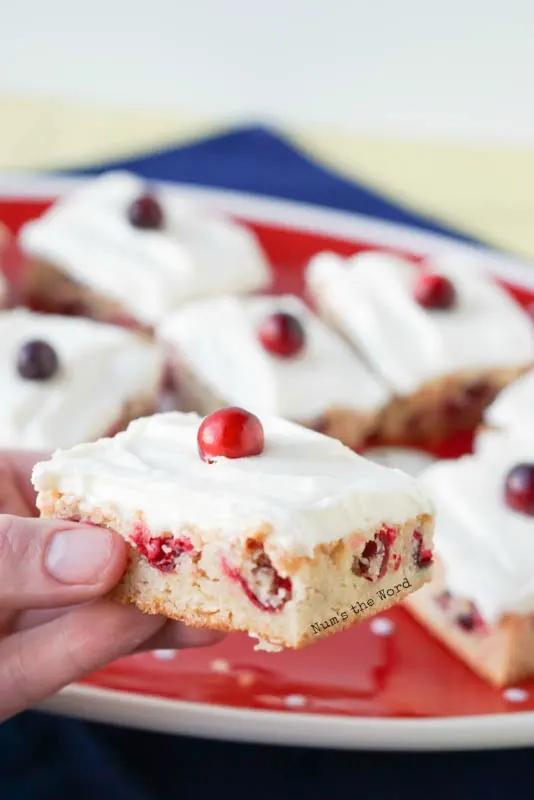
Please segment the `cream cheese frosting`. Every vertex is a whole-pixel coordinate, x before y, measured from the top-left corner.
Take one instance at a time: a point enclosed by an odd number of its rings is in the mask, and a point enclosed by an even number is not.
[[[42,217],[25,225],[20,232],[20,245],[27,255],[51,263],[76,281],[119,302],[126,310],[142,322],[152,325],[186,300],[226,292],[246,292],[264,287],[270,281],[270,269],[253,232],[229,219],[206,213],[190,202],[165,189],[159,190],[157,196],[164,213],[165,223],[163,230],[142,230],[131,225],[127,214],[130,204],[148,190],[143,180],[127,172],[107,172],[59,200]]]
[[[329,408],[336,407],[371,413],[380,410],[390,400],[390,392],[380,380],[371,373],[346,342],[314,315],[298,297],[287,295],[242,298],[226,296],[189,304],[164,321],[158,332],[161,339],[178,349],[180,357],[206,386],[227,405],[240,405],[258,414],[280,416],[299,421],[311,421]],[[281,358],[271,354],[263,347],[258,338],[258,331],[263,321],[272,314],[280,312],[290,314],[300,322],[304,330],[305,343],[301,352],[290,358]]]
[[[437,258],[431,268],[453,281],[458,300],[453,308],[446,310],[426,310],[413,299],[413,287],[419,268],[407,260],[385,253],[367,252],[345,259],[333,253],[322,253],[313,258],[308,267],[307,276],[308,285],[321,304],[331,313],[337,324],[373,367],[387,380],[398,395],[410,395],[419,389],[425,382],[459,372],[480,371],[529,365],[534,359],[534,330],[531,319],[509,294],[486,274],[479,262],[456,256]]]
[[[0,447],[52,450],[58,447],[66,447],[101,436],[119,420],[125,403],[140,398],[156,397],[163,371],[163,358],[156,346],[126,330],[115,326],[99,324],[89,320],[33,313],[24,309],[0,311]],[[17,357],[22,345],[35,340],[45,341],[54,348],[60,363],[58,374],[45,381],[27,380],[17,371]]]
[[[454,594],[472,600],[483,618],[489,623],[496,622],[506,612],[534,612],[534,518],[514,511],[507,507],[504,500],[505,479],[510,469],[521,463],[533,463],[532,443],[497,432],[483,437],[476,455],[465,456],[458,460],[445,460],[430,466],[421,477],[421,483],[436,504],[437,516],[435,539],[435,549],[444,567],[446,587]]]
[[[503,389],[486,411],[485,416],[485,423],[490,426],[521,435],[527,435],[534,436],[534,369],[523,375]]]
[[[50,461],[36,465],[33,475],[34,486],[39,491],[56,490],[65,495],[81,499],[81,507],[107,509],[129,521],[141,510],[148,527],[156,533],[192,526],[228,541],[239,539],[266,525],[271,526],[265,543],[298,555],[311,555],[316,545],[337,540],[357,531],[370,533],[383,524],[401,524],[422,514],[432,513],[433,507],[415,480],[401,472],[369,462],[334,440],[290,422],[272,417],[262,418],[266,447],[260,456],[232,459],[221,458],[212,463],[205,463],[198,455],[197,432],[201,418],[193,413],[170,412],[134,421],[126,431],[114,437],[56,452]]]

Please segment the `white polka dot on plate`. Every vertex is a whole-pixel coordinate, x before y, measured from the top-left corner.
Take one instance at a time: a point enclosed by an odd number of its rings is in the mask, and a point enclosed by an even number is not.
[[[176,650],[170,649],[159,649],[153,651],[153,654],[156,659],[163,661],[169,661],[174,659],[176,654]]]
[[[226,673],[230,672],[230,666],[229,662],[225,659],[219,658],[221,659],[215,659],[210,662],[210,667],[212,671],[219,673]]]
[[[529,693],[524,689],[520,688],[511,687],[503,690],[503,695],[504,699],[511,703],[521,703],[526,701],[529,697]]]
[[[305,706],[307,702],[306,698],[302,695],[296,694],[291,694],[293,695],[288,695],[283,698],[284,705],[288,707],[294,708],[301,707]]]
[[[370,628],[371,632],[377,636],[382,637],[386,637],[391,636],[395,629],[395,624],[391,620],[386,617],[382,617],[374,617],[370,622]]]

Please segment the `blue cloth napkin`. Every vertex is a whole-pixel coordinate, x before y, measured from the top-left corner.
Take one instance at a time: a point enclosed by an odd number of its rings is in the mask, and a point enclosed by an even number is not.
[[[461,797],[504,797],[506,791],[518,798],[526,795],[514,793],[512,783],[526,774],[531,789],[529,752],[480,756],[403,756],[318,752],[303,749],[287,750],[268,747],[207,742],[116,729],[26,712],[0,726],[0,800],[46,800],[65,796],[81,799],[145,800],[162,797],[205,799],[227,788],[233,799],[294,798],[309,796],[338,797],[356,794],[376,800],[427,797],[430,785],[433,798],[450,798],[461,787]],[[466,242],[475,241],[466,235],[398,205],[369,188],[333,174],[299,152],[275,132],[259,127],[248,127],[149,155],[72,171],[68,174],[95,174],[111,168],[127,168],[151,180],[169,180],[260,194],[350,211],[449,235]]]
[[[458,230],[453,229],[420,213],[406,209],[367,186],[350,181],[334,173],[298,150],[280,135],[264,127],[247,127],[203,139],[178,148],[173,147],[146,155],[69,171],[70,175],[95,175],[110,169],[128,169],[147,179],[180,182],[192,185],[212,187],[262,195],[358,213],[401,224],[410,225],[429,232],[451,235],[458,240],[474,244],[477,240]]]

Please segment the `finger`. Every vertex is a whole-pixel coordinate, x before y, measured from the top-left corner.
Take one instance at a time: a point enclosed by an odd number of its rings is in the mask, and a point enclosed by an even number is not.
[[[24,519],[13,516],[0,516],[0,608],[6,610],[19,610],[31,608],[55,607],[80,603],[103,595],[111,590],[120,580],[127,566],[127,545],[119,535],[104,528],[54,520]]]
[[[164,621],[161,617],[144,615],[134,608],[103,599],[86,605],[47,624],[7,637],[0,645],[0,720],[38,703],[64,686],[101,668],[106,664],[133,651],[154,634]]]
[[[156,649],[176,649],[212,646],[223,640],[227,635],[222,632],[190,627],[180,622],[162,618],[162,626],[153,637],[143,643],[136,652],[144,652]],[[56,619],[81,607],[80,605],[61,608],[32,610],[23,612],[16,615],[10,628],[10,632],[18,632],[30,629]]]
[[[85,604],[77,604],[57,608],[35,609],[20,612],[11,616],[11,623],[5,634],[25,631],[52,621],[83,606]]]
[[[31,481],[31,474],[35,464],[50,457],[49,453],[34,451],[0,451],[0,461],[8,465],[16,485],[19,491],[31,512],[31,516],[38,516],[38,511],[35,503],[36,493]],[[2,513],[16,513],[7,511]]]
[[[20,488],[15,478],[14,472],[8,461],[4,461],[0,459],[0,514],[11,514],[23,517],[33,516],[33,510],[31,504],[27,502],[25,495]]]
[[[176,621],[167,621],[165,625],[150,639],[142,643],[136,652],[144,652],[157,649],[180,649],[187,648],[208,647],[216,645],[226,637],[225,633],[208,629],[189,627],[184,623]]]

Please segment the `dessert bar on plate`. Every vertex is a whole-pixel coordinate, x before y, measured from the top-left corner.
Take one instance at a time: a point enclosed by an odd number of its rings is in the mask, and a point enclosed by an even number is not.
[[[163,375],[163,356],[154,344],[125,329],[84,319],[34,313],[24,309],[0,311],[0,447],[51,450],[98,438],[125,427],[131,419],[151,413],[156,409],[158,393]]]
[[[434,464],[421,476],[421,483],[435,501],[437,512],[435,544],[437,562],[431,582],[407,601],[407,607],[433,633],[482,676],[495,685],[502,686],[520,681],[534,675],[534,453],[532,437],[519,438],[500,431],[488,431],[479,440],[477,454]]]
[[[240,408],[225,408],[203,419],[194,413],[168,412],[132,422],[126,431],[108,439],[56,452],[50,461],[36,465],[33,477],[42,516],[89,522],[117,530],[132,546],[130,564],[115,597],[148,613],[162,614],[198,627],[247,632],[264,648],[302,647],[390,607],[430,578],[432,557],[433,506],[413,478],[363,459],[334,439],[276,417],[259,418]]]
[[[156,195],[135,175],[123,171],[107,173],[88,182],[58,201],[38,219],[23,225],[19,238],[20,244],[29,261],[27,294],[31,306],[61,313],[67,311],[105,321],[129,325],[138,325],[150,331],[163,316],[189,299],[226,292],[247,292],[262,288],[270,281],[270,269],[253,232],[229,219],[200,210],[194,204],[161,188]]]
[[[346,259],[332,253],[321,253],[310,262],[307,272],[307,286],[317,308],[358,349],[365,360],[389,383],[398,400],[389,406],[387,418],[383,422],[383,432],[388,438],[438,441],[458,430],[471,429],[481,421],[483,410],[499,391],[534,363],[534,329],[531,318],[508,293],[487,275],[478,261],[448,255],[422,267],[388,253],[365,252]]]
[[[165,319],[156,333],[168,348],[174,371],[180,409],[206,414],[226,405],[243,406],[257,414],[287,418],[339,439],[349,446],[360,447],[368,436],[376,432],[381,415],[391,396],[384,383],[374,375],[341,337],[312,312],[298,297],[286,295],[247,297],[224,296],[189,304]]]

